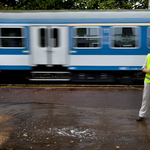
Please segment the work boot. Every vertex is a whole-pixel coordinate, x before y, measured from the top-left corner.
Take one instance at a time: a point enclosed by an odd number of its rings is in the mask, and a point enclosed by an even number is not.
[[[146,119],[143,117],[137,116],[139,117],[135,120],[140,121],[142,121]]]

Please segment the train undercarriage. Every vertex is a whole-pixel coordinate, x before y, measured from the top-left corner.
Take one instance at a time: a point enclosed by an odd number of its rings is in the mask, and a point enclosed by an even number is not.
[[[25,71],[11,70],[9,71],[5,70],[1,70],[0,73],[0,82],[1,84],[10,83],[15,83],[13,84],[21,83],[25,84],[34,83],[42,83],[46,84],[61,83],[83,84],[115,84],[120,85],[118,84],[127,85],[139,85],[143,84],[144,79],[144,75],[145,74],[140,71],[92,71],[68,71],[66,67],[56,66],[52,68],[47,68],[44,66],[39,66],[32,69],[34,70],[31,71]]]

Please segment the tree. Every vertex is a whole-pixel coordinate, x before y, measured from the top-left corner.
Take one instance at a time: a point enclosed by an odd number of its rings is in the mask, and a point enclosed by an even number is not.
[[[8,8],[13,9],[14,6],[16,6],[16,0],[0,0],[0,9],[7,9]]]
[[[5,9],[24,10],[58,10],[63,9],[68,10],[77,9],[81,10],[92,9],[130,9],[147,9],[148,7],[148,0],[144,1],[146,0],[43,0],[21,0],[0,0],[0,9]]]
[[[13,2],[14,3],[10,3],[12,0],[0,0],[1,6],[0,8],[2,9],[6,9],[23,10],[52,10],[57,9],[55,10],[62,9],[75,9],[73,8],[74,4],[74,0],[43,0],[45,1],[41,0],[13,0]]]
[[[76,9],[146,9],[148,5],[148,1],[142,0],[78,0],[76,1],[77,5]]]

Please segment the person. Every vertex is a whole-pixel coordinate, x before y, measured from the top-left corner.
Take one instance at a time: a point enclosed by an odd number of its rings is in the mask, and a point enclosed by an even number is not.
[[[139,115],[137,119],[137,121],[140,121],[145,120],[146,115],[149,108],[150,100],[150,52],[149,55],[148,53],[144,64],[142,68],[142,72],[147,73],[145,74],[144,87],[143,94],[142,103],[139,113]]]

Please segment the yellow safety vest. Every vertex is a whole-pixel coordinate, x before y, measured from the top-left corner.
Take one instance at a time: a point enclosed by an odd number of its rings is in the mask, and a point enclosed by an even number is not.
[[[148,54],[147,57],[147,65],[146,69],[150,69],[150,54]],[[145,82],[150,83],[150,73],[146,73],[145,78]]]

